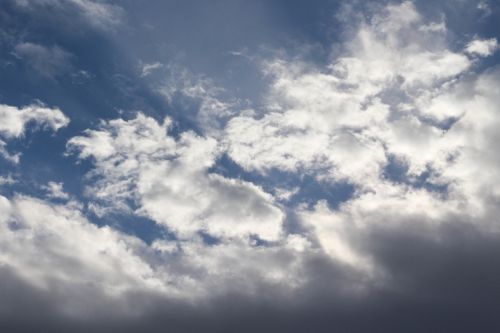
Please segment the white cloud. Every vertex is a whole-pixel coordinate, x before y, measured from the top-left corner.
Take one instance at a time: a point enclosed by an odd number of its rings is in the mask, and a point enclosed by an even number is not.
[[[4,158],[5,160],[10,161],[10,162],[15,164],[19,163],[21,154],[19,153],[14,154],[10,153],[6,147],[7,145],[8,144],[1,140],[0,141],[0,156]]]
[[[372,23],[361,25],[359,33],[346,47],[350,53],[333,61],[327,70],[321,70],[300,62],[270,61],[264,69],[273,77],[268,110],[243,113],[232,118],[221,135],[222,146],[215,139],[186,132],[175,138],[168,133],[172,122],[167,118],[162,124],[141,114],[130,120],[113,120],[70,140],[68,149],[77,153],[81,159],[91,158],[95,167],[89,174],[88,194],[103,215],[112,208],[146,216],[174,231],[179,241],[156,240],[151,247],[167,258],[154,270],[175,278],[171,283],[190,287],[191,295],[209,295],[219,283],[242,290],[252,290],[257,280],[283,284],[289,288],[301,287],[309,278],[302,271],[302,261],[314,253],[325,253],[335,262],[364,276],[368,284],[384,278],[385,270],[364,246],[364,241],[380,227],[403,231],[417,223],[431,234],[441,225],[452,222],[459,217],[482,228],[493,228],[486,222],[496,211],[488,202],[497,199],[496,179],[497,159],[493,149],[496,105],[497,72],[476,76],[462,76],[472,65],[466,56],[449,50],[444,38],[429,46],[427,36],[409,43],[405,40],[424,23],[411,4],[405,3],[403,7],[389,10],[390,15],[376,17]],[[315,171],[319,181],[346,180],[356,185],[356,194],[336,210],[329,208],[325,201],[318,201],[312,210],[300,205],[294,212],[304,232],[288,236],[282,225],[284,214],[270,195],[251,183],[223,177],[209,171],[224,148],[240,166],[266,174],[272,167],[298,173]],[[384,174],[390,155],[407,165],[408,184],[394,182]],[[446,194],[413,184],[428,170],[432,170],[427,180],[429,186],[447,186]],[[199,239],[199,231],[221,238],[221,243],[209,246]],[[248,238],[253,234],[273,244],[257,248]],[[487,168],[484,177],[479,175],[478,161]],[[276,194],[282,199],[294,194],[277,190]],[[411,18],[410,23],[395,16],[403,15]],[[443,128],[442,123],[452,121],[451,128]],[[292,254],[290,261],[281,259]],[[238,283],[231,276],[240,278]]]
[[[11,269],[24,280],[37,288],[58,292],[54,286],[58,285],[68,293],[73,293],[75,300],[59,304],[60,310],[70,315],[85,316],[87,311],[99,313],[99,309],[91,310],[91,307],[85,310],[82,304],[97,306],[104,300],[118,297],[128,291],[150,289],[160,292],[164,286],[160,280],[154,276],[154,272],[150,266],[140,258],[139,253],[144,244],[135,238],[125,236],[107,227],[98,228],[87,221],[79,211],[70,206],[52,205],[41,200],[25,196],[17,196],[12,199],[0,196],[0,265]]]
[[[255,235],[265,240],[276,240],[280,237],[283,214],[273,202],[273,198],[255,185],[239,180],[227,179],[209,171],[220,151],[214,139],[200,137],[191,132],[183,133],[178,140],[167,134],[171,122],[167,117],[161,125],[153,119],[138,113],[138,117],[129,121],[115,120],[105,123],[97,130],[87,130],[86,135],[71,139],[68,144],[69,151],[78,151],[80,158],[93,158],[96,168],[89,174],[97,181],[88,188],[89,194],[94,198],[123,210],[130,210],[126,200],[135,200],[137,207],[137,213],[147,216],[159,223],[167,226],[182,237],[189,237],[201,230],[217,237],[246,237]]]
[[[303,268],[309,256],[314,254],[313,244],[300,235],[291,235],[279,245],[257,247],[250,243],[233,239],[208,246],[198,236],[185,240],[157,239],[149,246],[133,236],[128,236],[110,227],[98,227],[87,220],[77,206],[71,204],[57,205],[32,197],[18,195],[11,199],[0,195],[0,266],[11,271],[24,282],[36,289],[50,294],[50,302],[55,301],[56,311],[68,318],[83,318],[116,315],[142,315],[148,311],[150,303],[169,301],[198,304],[231,293],[252,297],[266,288],[274,294],[288,295],[308,281],[309,272]]]
[[[132,199],[136,205],[133,210],[169,227],[183,240],[183,247],[201,249],[199,242],[191,243],[199,230],[229,240],[245,238],[253,234],[299,252],[311,247],[315,242],[336,261],[358,269],[373,277],[383,273],[362,246],[363,235],[380,226],[403,230],[411,223],[418,223],[431,230],[460,216],[482,228],[491,228],[486,221],[498,211],[493,205],[500,197],[498,173],[499,158],[494,145],[497,140],[498,70],[476,75],[469,71],[473,63],[466,55],[451,50],[443,34],[422,34],[417,31],[431,29],[410,2],[390,7],[360,25],[358,33],[345,45],[346,53],[334,59],[326,69],[298,61],[272,60],[264,64],[264,70],[272,80],[267,109],[243,112],[231,118],[223,132],[218,134],[222,142],[185,132],[177,140],[167,134],[170,124],[168,119],[162,124],[140,114],[130,121],[113,120],[70,140],[68,148],[78,152],[80,158],[92,158],[96,167],[90,174],[89,193],[105,210],[112,206],[131,211],[127,201]],[[223,149],[243,168],[265,174],[273,168],[294,173],[315,172],[319,181],[346,180],[356,185],[356,194],[337,210],[330,209],[324,201],[318,201],[312,210],[301,206],[295,211],[306,232],[293,238],[282,229],[283,214],[270,195],[251,183],[222,177],[209,171]],[[391,157],[406,166],[405,182],[398,183],[385,173]],[[180,244],[158,241],[154,246],[167,253],[175,252]],[[285,200],[295,193],[276,189],[277,196]],[[443,194],[432,186],[446,188]],[[234,246],[230,240],[223,246]]]
[[[309,226],[322,247],[332,258],[371,273],[379,273],[360,243],[364,233],[382,226],[402,230],[408,227],[407,223],[417,223],[432,230],[442,224],[466,220],[484,230],[494,229],[496,206],[500,199],[499,176],[500,158],[495,145],[499,138],[496,129],[500,120],[498,113],[500,76],[497,68],[475,75],[471,69],[474,63],[465,54],[452,51],[442,34],[421,34],[418,27],[428,27],[409,1],[400,5],[390,6],[368,22],[362,22],[354,39],[346,42],[347,53],[333,59],[328,68],[320,68],[298,61],[273,60],[265,63],[264,70],[272,79],[267,109],[232,118],[225,130],[225,143],[230,157],[244,168],[265,174],[273,168],[301,174],[315,170],[318,181],[347,180],[356,186],[356,193],[338,211],[330,209],[323,200],[318,202],[313,210],[298,207],[303,226]],[[390,157],[405,167],[401,185],[386,174],[386,168],[391,162]],[[475,46],[466,52],[487,54],[492,46],[480,51],[481,47]]]
[[[485,57],[492,55],[498,48],[498,41],[494,38],[489,39],[475,39],[468,43],[465,49],[466,52],[470,54]]]
[[[496,68],[485,72],[472,82],[465,82],[454,91],[452,96],[456,108],[462,111],[463,115],[460,119],[448,132],[447,136],[443,139],[453,143],[459,147],[452,163],[445,164],[441,169],[443,180],[452,184],[453,190],[465,196],[469,202],[474,203],[480,208],[479,212],[490,209],[490,205],[500,198],[500,177],[498,170],[500,163],[500,154],[496,146],[499,139],[497,128],[500,124],[500,117],[498,111],[498,106],[500,102],[500,70]]]
[[[59,183],[51,181],[47,183],[47,185],[42,186],[42,189],[47,192],[47,196],[50,198],[67,200],[71,197],[64,191],[63,187],[63,183]]]
[[[33,123],[36,127],[40,127],[44,129],[49,129],[56,131],[69,124],[69,120],[59,108],[49,108],[42,105],[37,105],[35,104],[28,106],[18,108],[18,107],[2,104],[0,107],[0,135],[7,139],[16,138],[23,136],[28,124]]]
[[[4,140],[10,140],[24,136],[28,124],[33,124],[35,129],[41,128],[56,131],[69,124],[69,119],[64,115],[60,109],[56,108],[48,108],[42,105],[35,104],[19,108],[18,107],[0,104],[0,136],[5,139],[0,141],[0,156],[14,163],[19,163],[20,154],[12,154],[7,149],[7,144]]]
[[[420,34],[419,27],[428,27],[411,2],[405,2],[400,5],[391,5],[377,14],[368,22],[362,22],[354,38],[345,43],[346,53],[332,60],[327,69],[315,68],[309,64],[276,60],[265,63],[264,71],[273,78],[267,113],[257,112],[257,116],[243,115],[231,119],[226,128],[226,142],[230,157],[248,170],[256,170],[263,173],[273,168],[291,171],[316,170],[324,177],[347,180],[361,186],[370,186],[378,181],[391,153],[415,158],[415,172],[424,170],[431,153],[419,151],[422,146],[429,148],[432,138],[438,138],[442,133],[441,129],[423,120],[419,110],[413,105],[429,93],[454,80],[472,65],[465,55],[449,50],[444,35]]]
[[[141,63],[141,77],[145,77],[149,75],[156,70],[157,70],[163,67],[164,66],[162,63],[158,62],[153,62],[155,63]]]
[[[440,22],[441,23],[432,22],[426,25],[419,27],[419,31],[425,32],[428,33],[442,32],[446,32],[446,25],[444,21]]]

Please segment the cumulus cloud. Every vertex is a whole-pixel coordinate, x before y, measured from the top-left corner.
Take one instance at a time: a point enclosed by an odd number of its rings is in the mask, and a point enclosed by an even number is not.
[[[17,138],[23,136],[28,124],[33,123],[37,127],[44,129],[49,129],[56,131],[69,124],[69,120],[59,108],[50,108],[36,104],[24,107],[18,107],[2,104],[0,107],[0,133],[5,139]]]
[[[107,227],[100,228],[88,222],[74,205],[53,205],[38,199],[20,195],[10,199],[0,196],[0,226],[2,243],[1,247],[0,264],[3,270],[9,270],[32,288],[45,292],[49,291],[54,294],[65,294],[66,302],[57,304],[57,312],[73,318],[83,318],[91,313],[96,314],[101,311],[108,301],[119,297],[129,290],[153,288],[159,293],[163,285],[155,278],[151,267],[141,259],[137,253],[144,244],[137,239],[123,235]],[[5,316],[5,309],[1,309],[1,315]]]
[[[59,108],[48,108],[42,105],[35,104],[21,108],[8,105],[0,104],[0,137],[4,138],[0,140],[0,156],[15,163],[19,163],[20,154],[12,154],[7,149],[7,144],[4,140],[9,141],[15,138],[19,138],[24,135],[28,125],[33,124],[35,129],[50,129],[57,132],[59,129],[68,125],[69,120]]]
[[[172,230],[177,236],[186,241],[202,232],[225,239],[256,236],[264,240],[284,242],[288,237],[281,223],[284,215],[271,196],[252,183],[223,177],[210,171],[223,150],[245,170],[259,172],[265,177],[273,168],[293,174],[313,172],[319,182],[347,181],[355,185],[355,195],[342,204],[339,210],[333,210],[323,201],[317,202],[312,209],[300,205],[294,213],[304,231],[299,243],[317,246],[334,261],[355,269],[376,280],[386,272],[362,246],[364,237],[382,226],[392,232],[404,230],[409,222],[418,223],[423,229],[437,230],[458,217],[481,230],[494,230],[490,218],[495,215],[499,191],[496,187],[497,156],[494,152],[498,77],[498,70],[466,76],[473,63],[465,54],[451,51],[444,36],[419,35],[419,27],[429,27],[410,1],[399,5],[390,5],[367,22],[362,22],[354,39],[345,42],[346,54],[335,59],[323,70],[299,61],[272,60],[264,64],[264,69],[272,79],[268,110],[243,113],[230,119],[220,138],[221,145],[213,138],[205,138],[188,131],[175,138],[167,133],[171,125],[168,118],[161,124],[141,114],[130,120],[113,120],[70,140],[68,149],[77,153],[80,159],[91,158],[96,168],[88,175],[92,183],[87,193],[103,206],[144,215]],[[403,182],[395,180],[386,172],[391,163],[400,163],[404,169]],[[176,246],[156,242],[158,247],[168,252]],[[484,177],[477,166],[479,160]]]
[[[45,279],[44,265],[50,266],[52,263],[61,280],[67,280],[72,276],[84,280],[90,278],[80,274],[74,274],[71,269],[71,261],[66,263],[70,266],[65,267],[64,257],[82,263],[86,266],[80,273],[92,274],[103,269],[102,278],[107,277],[111,294],[115,288],[120,289],[119,285],[113,286],[113,281],[127,281],[127,274],[123,272],[123,280],[118,272],[111,274],[110,265],[105,263],[106,254],[109,250],[110,260],[118,260],[121,256],[126,262],[129,257],[127,248],[119,245],[119,236],[108,228],[99,228],[89,223],[84,218],[79,212],[71,207],[51,205],[45,202],[29,197],[19,196],[11,200],[2,197],[2,210],[3,264],[13,267],[24,274],[27,280],[42,287],[48,288],[50,281]],[[43,253],[49,254],[52,250],[52,256],[40,260],[35,260],[38,248]],[[140,268],[129,266],[135,260],[131,259],[123,268],[132,272]],[[30,239],[37,239],[40,241],[30,243]],[[133,241],[129,240],[127,245],[132,247]],[[107,282],[100,280],[104,285]],[[104,261],[99,259],[100,255]]]
[[[10,153],[6,147],[7,145],[7,143],[1,140],[0,141],[0,156],[4,158],[6,160],[16,164],[19,163],[20,159],[20,153]]]
[[[172,123],[168,117],[160,124],[153,119],[138,113],[136,118],[129,121],[115,120],[103,124],[100,129],[87,131],[85,136],[75,137],[68,142],[69,151],[76,151],[80,159],[91,158],[97,168],[89,174],[98,182],[89,186],[88,191],[93,198],[115,205],[118,209],[129,210],[128,200],[134,200],[137,207],[132,207],[136,213],[145,215],[184,237],[202,231],[217,237],[246,237],[254,235],[265,240],[276,240],[280,236],[283,213],[273,202],[273,198],[257,186],[240,180],[228,179],[209,171],[220,152],[217,143],[214,139],[200,137],[191,132],[182,133],[178,141],[167,133]]]
[[[275,168],[297,174],[314,171],[319,182],[347,181],[355,185],[355,195],[340,206],[340,210],[332,210],[325,201],[318,201],[312,210],[300,206],[296,213],[304,227],[312,232],[322,249],[337,261],[359,268],[370,276],[384,275],[371,253],[363,251],[364,234],[382,228],[403,233],[414,223],[430,233],[454,221],[465,221],[486,232],[498,232],[494,216],[498,210],[498,157],[493,145],[498,139],[494,129],[498,121],[498,68],[490,69],[478,75],[471,73],[473,64],[466,54],[452,51],[444,37],[418,34],[419,27],[429,27],[410,1],[397,5],[390,5],[366,22],[361,22],[358,33],[344,45],[348,53],[335,58],[326,70],[298,61],[273,60],[264,64],[264,69],[273,79],[268,108],[265,112],[237,116],[231,119],[226,128],[225,143],[230,157],[246,169],[266,175]],[[402,178],[394,179],[390,169],[394,163],[404,170]]]
[[[475,39],[469,43],[467,45],[465,49],[467,53],[484,57],[492,55],[498,48],[498,43],[496,39],[494,38],[490,38],[492,39]]]
[[[310,244],[300,236],[290,237],[279,246],[258,247],[241,241],[223,242],[209,246],[199,237],[182,240],[157,240],[149,246],[135,237],[126,235],[109,227],[97,227],[85,218],[77,205],[70,203],[62,205],[23,195],[17,195],[12,198],[0,196],[0,275],[2,300],[10,299],[9,308],[0,305],[0,326],[20,320],[21,312],[25,323],[39,324],[43,318],[50,318],[49,326],[59,321],[88,328],[88,317],[99,322],[97,329],[101,329],[101,320],[117,321],[112,324],[125,329],[122,322],[132,318],[147,322],[146,318],[158,316],[162,318],[169,313],[174,313],[173,319],[185,311],[203,319],[206,311],[211,311],[213,305],[224,304],[226,298],[235,304],[242,304],[239,300],[252,305],[254,295],[267,295],[269,301],[274,303],[276,298],[286,298],[308,282],[316,260],[325,260],[313,251]],[[169,322],[183,332],[188,322],[175,323],[161,320],[154,325],[165,325]],[[337,285],[350,289],[348,281],[341,281],[342,274],[338,273]],[[26,300],[37,307],[26,306]],[[329,263],[325,262],[318,265],[328,267]],[[26,327],[23,323],[18,323],[17,327]],[[45,315],[37,317],[40,310]]]
[[[42,105],[35,104],[28,106],[18,108],[18,107],[2,104],[0,107],[0,134],[7,139],[16,138],[24,135],[28,124],[33,123],[37,127],[44,129],[49,129],[56,131],[69,124],[69,120],[59,108],[48,108]]]
[[[324,207],[302,212],[301,218],[317,222],[320,229],[326,227],[321,244],[329,256],[341,260],[338,264],[327,259],[318,248],[301,236],[291,236],[279,246],[256,247],[238,242],[225,242],[208,246],[198,238],[182,241],[158,240],[149,246],[134,237],[125,235],[109,227],[97,227],[84,218],[77,207],[69,205],[54,205],[39,199],[19,195],[13,198],[0,197],[0,249],[0,294],[9,306],[0,306],[0,328],[30,332],[35,327],[68,327],[78,332],[93,329],[98,332],[111,331],[132,332],[138,329],[159,330],[168,327],[179,332],[191,332],[193,328],[211,331],[240,329],[247,332],[275,327],[277,332],[301,331],[312,325],[320,332],[329,332],[333,326],[361,333],[376,324],[376,333],[392,329],[416,331],[438,327],[444,330],[464,331],[480,323],[486,327],[497,327],[493,308],[476,315],[477,306],[494,305],[499,294],[494,286],[500,274],[493,263],[499,250],[498,236],[473,227],[463,219],[436,226],[433,219],[445,216],[447,212],[429,217],[417,204],[407,214],[388,203],[389,209],[379,210],[377,205],[343,209],[341,214]],[[345,266],[346,260],[358,262],[358,254],[363,254],[382,272],[374,272],[371,277]],[[400,317],[394,321],[394,306],[398,307]],[[405,208],[405,198],[393,198]],[[436,312],[442,320],[435,321]],[[358,222],[352,226],[351,218]]]
[[[42,186],[42,188],[46,193],[47,191],[47,196],[50,198],[58,199],[67,200],[70,198],[69,194],[65,192],[63,187],[63,183],[59,183],[51,181],[46,184],[46,185]]]
[[[451,123],[462,114],[457,108],[435,108],[431,112],[429,104],[445,98],[446,92],[454,81],[472,66],[471,60],[464,54],[452,51],[448,45],[444,35],[419,33],[419,28],[429,26],[410,1],[397,5],[390,5],[367,21],[361,22],[354,38],[345,42],[346,53],[336,58],[325,68],[317,68],[306,63],[285,61],[278,59],[264,63],[264,69],[273,79],[267,112],[233,117],[226,128],[226,142],[231,158],[248,170],[254,170],[263,173],[275,168],[296,172],[302,170],[317,170],[319,177],[352,182],[362,187],[370,186],[378,182],[391,156],[395,155],[409,164],[410,173],[417,175],[426,171],[427,165],[439,155],[446,156],[454,151],[452,140],[440,140],[445,133],[445,123]]]

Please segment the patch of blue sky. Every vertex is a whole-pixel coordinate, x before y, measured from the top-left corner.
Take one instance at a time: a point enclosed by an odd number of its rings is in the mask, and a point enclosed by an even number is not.
[[[229,178],[236,178],[253,183],[261,187],[266,191],[275,195],[277,189],[281,189],[292,192],[288,198],[284,198],[280,200],[284,206],[292,208],[300,205],[304,205],[310,208],[320,200],[326,200],[330,208],[334,209],[338,208],[340,204],[351,198],[354,194],[356,189],[354,185],[344,181],[330,181],[326,182],[318,180],[314,172],[305,170],[302,172],[290,172],[284,171],[274,168],[265,173],[261,173],[254,171],[247,171],[233,161],[225,154],[218,159],[216,164],[210,171],[217,173]]]

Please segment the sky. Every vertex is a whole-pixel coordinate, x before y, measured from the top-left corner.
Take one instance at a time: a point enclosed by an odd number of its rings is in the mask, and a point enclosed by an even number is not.
[[[271,0],[147,0],[5,0],[0,2],[0,332],[17,332],[491,332],[500,331],[500,149],[500,3],[496,0],[397,1]]]

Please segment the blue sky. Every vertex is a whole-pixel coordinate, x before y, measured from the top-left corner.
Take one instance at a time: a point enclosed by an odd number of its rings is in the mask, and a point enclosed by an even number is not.
[[[499,1],[280,1],[209,1],[5,0],[0,7],[0,327],[6,331],[99,331],[252,332],[347,331],[351,332],[494,331],[500,327],[498,279],[500,184],[498,142],[500,84]]]

